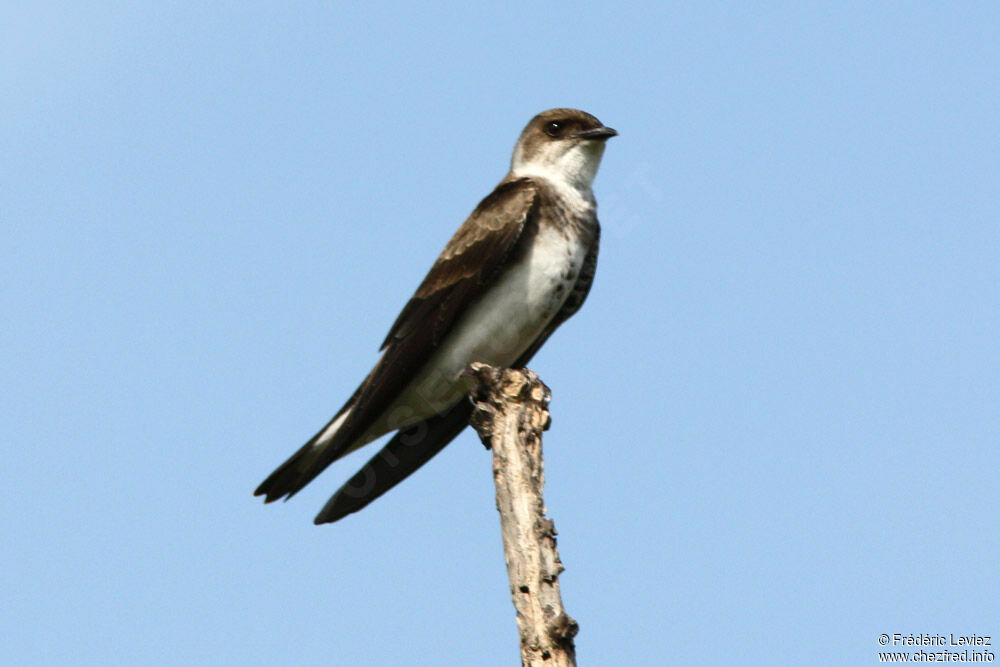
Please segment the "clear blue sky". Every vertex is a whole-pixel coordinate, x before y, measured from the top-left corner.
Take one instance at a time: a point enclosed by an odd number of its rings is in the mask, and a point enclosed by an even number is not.
[[[586,307],[557,333],[531,365],[553,389],[553,428],[545,438],[548,507],[560,531],[564,600],[581,627],[577,645],[582,664],[873,664],[879,633],[1000,634],[1000,453],[1000,10],[995,3],[747,3],[521,4],[393,9],[325,3],[90,3],[8,3],[0,46],[0,354],[6,500],[2,505],[0,651],[6,664],[176,664],[511,665],[517,662],[517,638],[503,563],[488,455],[468,432],[419,473],[362,513],[328,527],[310,523],[323,501],[373,453],[367,449],[334,466],[289,503],[265,507],[250,495],[258,482],[330,417],[369,369],[387,329],[454,229],[504,174],[516,135],[534,113],[555,106],[579,106],[617,129],[595,184],[605,234],[596,282]]]

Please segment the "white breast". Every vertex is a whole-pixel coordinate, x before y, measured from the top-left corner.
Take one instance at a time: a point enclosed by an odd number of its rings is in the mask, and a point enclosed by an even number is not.
[[[576,281],[587,250],[576,234],[567,234],[549,225],[540,229],[526,256],[516,265],[509,268],[495,286],[461,320],[453,333],[454,342],[445,353],[448,365],[459,371],[473,361],[482,361],[494,365],[507,366],[515,362],[534,341],[559,310]]]

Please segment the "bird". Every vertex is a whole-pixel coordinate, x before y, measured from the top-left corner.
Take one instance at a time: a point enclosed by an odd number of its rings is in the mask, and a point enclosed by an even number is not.
[[[295,495],[333,462],[388,433],[397,432],[385,446],[331,497],[313,521],[316,525],[334,522],[365,507],[428,461],[467,427],[473,407],[465,395],[472,389],[466,369],[473,361],[511,368],[524,367],[557,327],[578,311],[590,291],[596,269],[600,232],[592,186],[608,139],[619,134],[590,114],[576,109],[560,108],[540,112],[526,124],[515,145],[507,175],[476,207],[451,238],[389,330],[373,369],[332,419],[258,486],[254,493],[268,503]]]

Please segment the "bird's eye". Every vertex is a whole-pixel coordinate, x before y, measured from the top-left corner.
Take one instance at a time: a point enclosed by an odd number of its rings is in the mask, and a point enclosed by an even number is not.
[[[563,129],[563,124],[557,121],[552,121],[547,124],[544,129],[545,133],[549,136],[554,138],[559,136]]]

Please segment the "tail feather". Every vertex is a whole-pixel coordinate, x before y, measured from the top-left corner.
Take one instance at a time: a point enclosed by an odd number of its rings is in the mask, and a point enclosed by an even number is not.
[[[349,405],[345,406],[326,426],[264,480],[254,492],[255,496],[265,495],[265,503],[269,503],[282,497],[290,498],[303,488],[323,471],[328,465],[352,449],[344,446],[336,436],[350,412]],[[333,456],[328,455],[335,447],[344,449]]]
[[[398,432],[389,443],[332,496],[314,520],[314,524],[332,523],[363,508],[400,482],[433,457],[468,425],[473,406],[469,400],[461,400],[445,414],[435,416]]]

